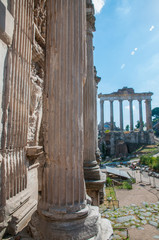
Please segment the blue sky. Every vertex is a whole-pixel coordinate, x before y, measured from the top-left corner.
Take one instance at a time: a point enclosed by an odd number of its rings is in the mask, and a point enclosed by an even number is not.
[[[94,44],[95,48],[94,55],[94,63],[97,69],[98,74],[102,79],[98,89],[98,93],[110,93],[122,88],[125,86],[134,88],[135,92],[153,92],[154,94],[152,98],[152,108],[159,106],[159,0],[93,0],[96,12],[96,31],[94,34]],[[129,124],[129,111],[128,102],[124,102],[124,125]],[[138,115],[138,103],[134,100],[134,126],[139,118]],[[119,109],[118,104],[116,101],[114,104],[115,120],[118,126],[119,120]],[[110,118],[109,113],[109,103],[105,101],[105,121],[109,121]],[[143,101],[143,116],[145,121],[145,105]],[[98,102],[98,121],[100,120],[99,101]]]

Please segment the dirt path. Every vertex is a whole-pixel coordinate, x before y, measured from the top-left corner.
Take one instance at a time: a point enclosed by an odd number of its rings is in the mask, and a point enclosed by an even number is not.
[[[140,205],[143,203],[141,202],[153,203],[158,201],[156,195],[149,191],[141,184],[134,184],[132,190],[124,190],[120,189],[116,190],[116,194],[117,198],[119,201],[119,205],[120,207],[124,206],[128,206],[132,204]]]
[[[129,232],[130,240],[153,240],[155,239],[154,236],[158,236],[159,234],[159,230],[158,230],[154,227],[150,225],[145,225],[143,230],[141,229],[142,230],[134,229],[129,229]]]

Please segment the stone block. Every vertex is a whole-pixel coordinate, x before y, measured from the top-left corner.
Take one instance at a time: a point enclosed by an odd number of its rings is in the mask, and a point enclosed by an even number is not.
[[[27,202],[13,214],[11,220],[8,225],[8,233],[15,235],[23,229],[27,225],[30,220],[32,215],[35,211],[37,207],[37,201],[32,199],[31,199]]]

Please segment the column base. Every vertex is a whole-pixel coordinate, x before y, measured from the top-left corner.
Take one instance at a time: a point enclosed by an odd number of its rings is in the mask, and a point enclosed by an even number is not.
[[[110,221],[106,219],[101,218],[100,221],[100,230],[99,235],[88,240],[113,240],[113,231]]]
[[[87,194],[91,197],[92,201],[92,205],[94,206],[98,206],[104,202],[104,185],[106,181],[106,175],[103,173],[101,173],[101,178],[100,180],[92,181],[94,180],[87,181],[86,179],[86,184]]]
[[[84,176],[85,180],[100,180],[101,178],[101,171],[99,167],[99,165],[98,165],[96,160],[92,160],[94,161],[85,161],[84,164]]]
[[[65,219],[61,218],[56,220],[56,216],[54,214],[51,218],[50,212],[49,211],[48,216],[43,214],[42,213],[37,211],[33,214],[32,219],[30,223],[30,228],[32,235],[35,240],[68,240],[87,240],[98,236],[100,231],[100,216],[99,212],[98,207],[87,206],[86,208],[88,207],[87,215],[84,215],[80,214],[81,210],[77,213],[74,214],[77,216],[79,212],[79,216],[76,218],[71,219],[73,214],[71,214],[71,218],[69,218],[69,214],[67,214],[67,218],[65,215]]]

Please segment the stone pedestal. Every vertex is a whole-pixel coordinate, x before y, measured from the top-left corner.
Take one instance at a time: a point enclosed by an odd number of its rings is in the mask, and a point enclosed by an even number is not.
[[[44,112],[43,117],[44,135],[44,149],[46,157],[42,177],[42,189],[41,198],[39,202],[37,212],[33,215],[32,220],[30,225],[32,233],[35,239],[51,240],[72,239],[80,239],[82,240],[97,236],[99,232],[99,222],[100,218],[98,208],[94,207],[90,207],[87,203],[83,170],[83,83],[85,83],[86,73],[86,54],[85,50],[86,42],[85,36],[86,16],[86,5],[85,0],[73,0],[69,1],[63,0],[59,1],[53,0],[47,0],[47,32],[46,55],[46,79],[44,89]]]

